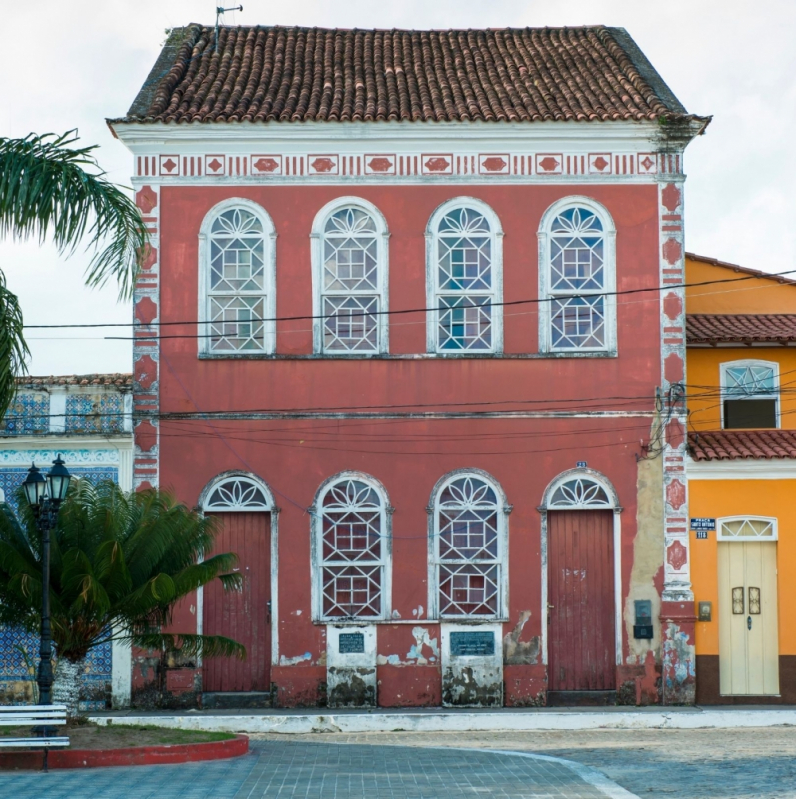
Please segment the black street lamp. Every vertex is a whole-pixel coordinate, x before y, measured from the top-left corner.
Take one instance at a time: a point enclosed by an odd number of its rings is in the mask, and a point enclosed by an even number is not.
[[[60,506],[67,493],[71,477],[59,454],[45,478],[33,463],[23,484],[27,501],[33,511],[42,542],[42,612],[40,653],[40,660],[37,677],[39,689],[39,705],[52,705],[52,686],[53,682],[52,661],[52,642],[50,618],[50,532],[55,526]]]

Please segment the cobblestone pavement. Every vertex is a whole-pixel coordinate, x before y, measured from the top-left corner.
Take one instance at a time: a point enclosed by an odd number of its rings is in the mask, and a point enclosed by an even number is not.
[[[423,747],[466,747],[524,751],[566,758],[598,769],[618,784],[640,797],[657,797],[667,799],[796,799],[796,727],[765,728],[702,730],[614,730],[501,733],[376,733],[291,736],[291,740],[322,741],[331,740],[342,743],[398,744]],[[280,740],[284,736],[264,735],[257,739]]]
[[[533,758],[483,751],[465,751],[398,746],[344,745],[315,737],[310,742],[283,738],[253,742],[251,754],[231,760],[189,764],[76,770],[54,770],[49,773],[31,772],[0,774],[0,797],[19,799],[211,799],[257,799],[262,797],[332,799],[446,799],[479,796],[507,799],[634,799],[631,795],[591,769],[573,768],[551,758]]]

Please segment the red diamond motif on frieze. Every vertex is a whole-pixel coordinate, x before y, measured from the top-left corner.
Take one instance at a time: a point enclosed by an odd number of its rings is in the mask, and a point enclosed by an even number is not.
[[[666,441],[672,448],[676,449],[680,447],[684,440],[684,430],[682,425],[678,419],[672,419],[666,427]]]
[[[644,169],[648,171],[654,166],[655,162],[650,156],[647,156],[640,162]]]
[[[545,171],[552,171],[556,169],[559,165],[559,160],[551,156],[547,156],[539,161],[539,166]]]
[[[676,239],[670,238],[664,242],[662,249],[662,253],[665,260],[671,265],[677,264],[682,254],[682,245]]]
[[[254,162],[254,167],[259,171],[269,173],[273,172],[279,167],[279,163],[274,158],[260,158]]]
[[[684,375],[683,362],[682,358],[675,353],[670,353],[664,361],[664,378],[670,383],[677,383],[683,380]]]
[[[669,563],[673,570],[678,571],[682,569],[688,560],[688,554],[687,550],[679,540],[675,540],[668,548],[667,553],[667,562]]]
[[[149,325],[157,316],[158,309],[156,304],[150,297],[146,296],[141,299],[135,306],[135,315],[138,320],[145,325]]]
[[[329,173],[334,169],[336,165],[333,159],[325,157],[318,157],[310,163],[315,171],[321,173]]]
[[[484,159],[482,162],[482,167],[488,171],[493,172],[499,172],[505,169],[508,164],[504,159],[498,156],[492,156]]]
[[[450,164],[449,159],[442,157],[433,157],[426,160],[425,165],[426,169],[431,172],[441,172],[447,170]]]
[[[684,484],[680,481],[675,479],[666,486],[666,501],[674,510],[678,510],[686,503],[686,490]]]
[[[144,186],[136,195],[136,204],[142,212],[144,214],[149,214],[157,205],[158,198],[156,193],[150,186]]]
[[[611,163],[603,157],[599,156],[592,162],[592,166],[596,168],[599,171],[604,171]]]
[[[215,157],[212,161],[208,162],[207,166],[214,172],[218,172],[223,167],[223,163],[216,158]]]
[[[670,183],[661,191],[661,199],[662,203],[667,210],[672,213],[676,210],[680,203],[681,197],[680,191],[676,185]]]
[[[663,309],[666,316],[673,321],[679,317],[682,311],[682,301],[680,297],[672,291],[665,298],[663,302]]]
[[[162,166],[166,171],[170,173],[177,167],[177,163],[170,158],[163,162],[162,161]]]
[[[150,421],[146,420],[138,424],[135,430],[135,442],[142,452],[147,452],[153,449],[157,442],[157,431]]]
[[[136,383],[144,390],[148,390],[157,379],[157,364],[149,355],[145,355],[136,361],[134,374]]]
[[[392,159],[385,157],[373,157],[368,163],[368,167],[374,172],[382,173],[390,171],[392,169],[393,165]]]

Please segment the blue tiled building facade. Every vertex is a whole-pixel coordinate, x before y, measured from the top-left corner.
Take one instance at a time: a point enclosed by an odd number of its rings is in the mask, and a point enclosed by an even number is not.
[[[132,377],[126,374],[22,378],[14,403],[0,425],[0,496],[13,510],[17,510],[17,492],[32,461],[44,472],[59,453],[72,475],[94,481],[112,479],[128,491],[132,486]],[[116,649],[109,643],[93,650],[89,655],[81,693],[81,709],[88,711],[124,706],[129,699],[129,650]],[[31,702],[35,699],[35,672],[38,662],[39,636],[0,626],[0,704]]]

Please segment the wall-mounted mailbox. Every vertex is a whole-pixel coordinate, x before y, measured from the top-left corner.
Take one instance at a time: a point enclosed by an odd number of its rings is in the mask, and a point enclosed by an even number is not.
[[[700,601],[698,604],[698,621],[703,622],[708,622],[712,621],[712,602],[706,601]]]
[[[635,639],[653,639],[654,633],[652,619],[652,605],[650,600],[634,600],[635,614],[635,622],[633,630]]]

